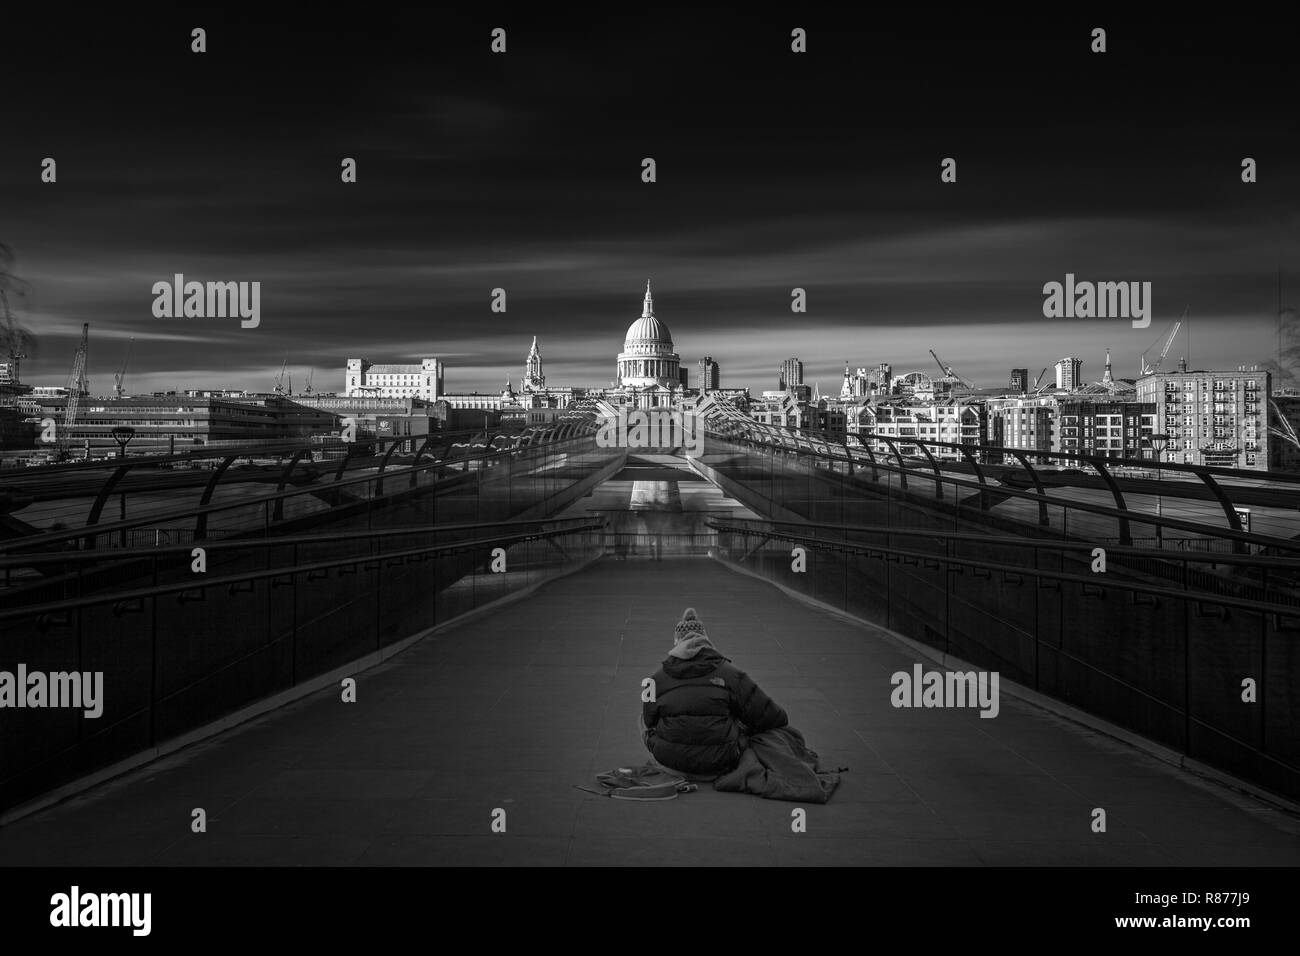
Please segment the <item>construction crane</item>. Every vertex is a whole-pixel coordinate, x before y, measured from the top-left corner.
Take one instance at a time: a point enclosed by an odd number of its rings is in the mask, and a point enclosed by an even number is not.
[[[929,352],[944,373],[943,379],[951,385],[956,384],[968,388],[974,388],[973,384],[964,379],[953,371],[952,367],[942,362],[932,348]]]
[[[10,383],[20,384],[20,368],[21,360],[29,356],[22,349],[24,334],[13,321],[7,297],[3,288],[0,288],[0,344],[3,344],[8,361]]]
[[[312,385],[314,374],[314,367],[309,372],[305,389],[305,394],[311,395],[313,391],[313,385]]]
[[[1269,399],[1269,404],[1272,420],[1268,427],[1269,436],[1274,436],[1300,449],[1300,438],[1293,427],[1274,399]]]
[[[280,371],[277,375],[275,380],[274,391],[277,395],[282,395],[286,393],[287,359],[288,357],[287,352]]]
[[[57,459],[62,460],[67,457],[73,429],[81,399],[88,391],[87,367],[89,323],[83,323],[82,335],[74,357],[73,365],[68,379],[64,421],[56,439]]]
[[[20,384],[20,361],[29,356],[23,350],[24,341],[30,338],[30,334],[15,322],[12,315],[8,292],[13,289],[20,298],[24,293],[27,286],[8,271],[14,257],[8,248],[0,243],[0,346],[9,363],[9,381],[13,384]]]
[[[1039,383],[1047,372],[1048,368],[1045,366],[1035,379],[1030,389],[1036,394],[1041,390],[1039,387]],[[1047,387],[1045,384],[1043,388]]]
[[[114,392],[119,399],[124,395],[124,378],[131,353],[134,340],[134,337],[130,337],[127,348],[119,370],[115,374],[115,379]]]
[[[1182,318],[1175,323],[1156,362],[1152,365],[1147,365],[1146,356],[1154,346],[1143,352],[1140,361],[1140,365],[1143,377],[1157,373],[1163,361],[1169,352],[1173,342],[1189,310],[1185,308]]]

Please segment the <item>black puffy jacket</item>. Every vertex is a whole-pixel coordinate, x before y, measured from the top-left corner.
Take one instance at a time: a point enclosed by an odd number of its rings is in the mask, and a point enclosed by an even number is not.
[[[786,712],[766,695],[749,676],[711,647],[704,647],[691,659],[668,658],[654,676],[656,700],[643,703],[643,721],[647,730],[646,745],[657,762],[670,769],[698,775],[719,775],[735,769],[748,736],[788,725]]]

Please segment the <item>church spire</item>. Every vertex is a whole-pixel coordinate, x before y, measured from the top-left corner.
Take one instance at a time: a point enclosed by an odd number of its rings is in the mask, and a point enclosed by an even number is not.
[[[1111,359],[1109,348],[1106,352],[1105,369],[1103,379],[1103,384],[1112,384],[1113,382]]]
[[[643,308],[643,318],[648,318],[653,316],[653,303],[650,284],[650,280],[648,278]]]
[[[525,363],[525,374],[521,381],[521,389],[525,391],[538,390],[543,389],[545,382],[545,378],[543,374],[543,362],[538,348],[536,335],[534,335],[531,347]]]

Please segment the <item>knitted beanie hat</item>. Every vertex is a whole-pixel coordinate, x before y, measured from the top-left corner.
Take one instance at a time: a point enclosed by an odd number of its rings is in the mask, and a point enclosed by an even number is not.
[[[695,636],[707,637],[704,625],[697,615],[695,609],[688,607],[684,612],[681,620],[674,627],[674,644]]]

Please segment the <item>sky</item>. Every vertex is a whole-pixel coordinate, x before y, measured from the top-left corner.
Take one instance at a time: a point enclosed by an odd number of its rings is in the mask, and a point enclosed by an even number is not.
[[[128,392],[219,386],[269,390],[286,360],[299,389],[311,369],[316,391],[341,390],[348,356],[384,363],[442,357],[449,391],[495,391],[520,376],[532,336],[537,335],[550,385],[609,385],[627,326],[639,316],[646,279],[693,382],[703,354],[720,362],[723,386],[775,389],[781,359],[802,357],[807,381],[837,392],[845,363],[938,373],[928,349],[978,385],[1004,385],[1013,366],[1037,369],[1074,354],[1094,381],[1109,347],[1118,377],[1135,377],[1142,352],[1156,355],[1174,319],[1189,315],[1167,362],[1188,354],[1193,367],[1232,367],[1278,360],[1279,272],[1284,308],[1300,300],[1300,131],[1294,101],[1296,55],[1287,31],[1261,14],[1242,24],[953,15],[929,9],[914,22],[800,8],[765,15],[649,7],[627,14],[402,13],[350,18],[165,11],[129,20],[107,11],[9,22],[0,78],[8,92],[0,164],[0,236],[28,293],[13,301],[16,319],[36,336],[22,371],[29,384],[64,384],[82,323],[90,322],[89,387],[105,394],[132,338]],[[1082,280],[1152,282],[1152,325],[1135,330],[1127,319],[1044,318],[1042,285],[1070,273]],[[152,285],[178,273],[197,281],[260,281],[262,314],[256,329],[225,318],[155,318]],[[1107,28],[1107,53],[1089,52],[1095,26]],[[792,28],[807,30],[807,54],[790,52]],[[340,182],[342,158],[357,159],[357,183]],[[1257,160],[1258,182],[1241,183],[1242,158]],[[193,27],[207,30],[207,53],[190,52]],[[490,52],[492,28],[506,29],[506,54]],[[806,289],[807,313],[791,313],[792,288]],[[956,159],[957,182],[940,182],[940,162]],[[57,182],[41,183],[43,158],[57,160]],[[655,158],[657,182],[641,182],[643,158]],[[507,312],[489,309],[496,287],[507,290]]]

